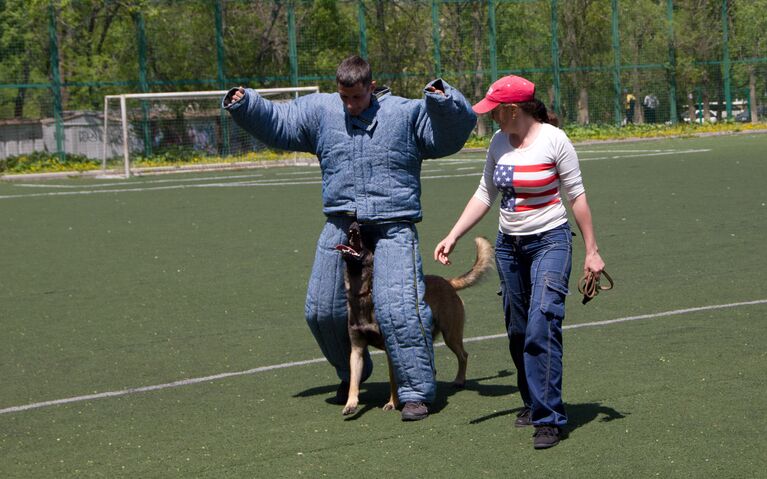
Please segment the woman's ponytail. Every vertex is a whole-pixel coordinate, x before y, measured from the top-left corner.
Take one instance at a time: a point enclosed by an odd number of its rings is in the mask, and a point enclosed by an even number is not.
[[[530,115],[536,120],[542,123],[547,123],[559,127],[559,118],[552,112],[548,111],[544,103],[537,99],[533,99],[532,101],[518,103],[519,107],[524,111]]]

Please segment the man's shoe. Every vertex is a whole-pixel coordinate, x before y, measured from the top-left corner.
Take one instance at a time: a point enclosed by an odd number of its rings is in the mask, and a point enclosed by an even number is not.
[[[535,426],[535,431],[533,435],[533,444],[535,449],[546,449],[557,445],[560,441],[560,429],[556,426],[542,425],[540,426]]]
[[[520,428],[530,426],[532,425],[531,412],[531,408],[525,407],[518,413],[516,418],[514,422],[514,426]]]
[[[424,419],[428,416],[429,412],[427,406],[422,402],[408,402],[404,404],[401,414],[402,421],[416,421]]]
[[[348,399],[349,390],[350,386],[350,383],[346,381],[342,381],[338,387],[336,393],[336,395],[333,401],[336,404],[345,405]]]

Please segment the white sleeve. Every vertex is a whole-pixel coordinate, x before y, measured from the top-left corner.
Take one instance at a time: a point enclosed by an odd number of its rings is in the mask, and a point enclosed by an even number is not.
[[[493,181],[494,172],[497,161],[494,156],[493,141],[491,140],[488,150],[483,175],[480,181],[480,183],[474,195],[474,197],[481,201],[489,207],[493,204],[498,194],[498,191]]]
[[[585,192],[585,188],[582,179],[577,154],[571,142],[567,136],[562,130],[558,130],[555,147],[557,154],[556,164],[562,191],[566,194],[567,199],[571,201]]]

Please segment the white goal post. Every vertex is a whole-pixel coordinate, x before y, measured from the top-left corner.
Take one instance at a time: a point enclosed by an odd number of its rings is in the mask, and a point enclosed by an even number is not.
[[[197,105],[199,101],[208,101],[208,115],[212,109],[217,108],[221,113],[220,101],[229,90],[215,90],[213,91],[173,92],[161,93],[133,93],[114,95],[105,95],[104,100],[104,118],[102,160],[102,170],[106,172],[108,158],[113,157],[121,151],[124,177],[129,178],[131,174],[131,141],[132,137],[129,125],[129,113],[137,108],[129,108],[128,101],[140,101],[145,104],[149,102],[174,102],[187,100]],[[320,92],[318,86],[309,86],[305,87],[294,87],[255,89],[263,97],[278,97],[277,101],[287,101],[300,95]],[[119,118],[113,114],[112,123],[119,123],[119,131],[116,136],[113,129],[112,134],[113,143],[110,149],[110,103],[119,100]],[[144,106],[144,114],[145,120],[149,115],[149,108]]]

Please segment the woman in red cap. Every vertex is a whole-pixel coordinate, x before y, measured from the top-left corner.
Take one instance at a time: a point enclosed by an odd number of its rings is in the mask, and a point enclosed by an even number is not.
[[[533,445],[538,450],[558,445],[567,418],[562,399],[562,326],[571,267],[572,235],[560,193],[568,200],[585,243],[586,251],[584,272],[591,272],[598,278],[605,265],[599,254],[576,153],[566,134],[558,128],[556,118],[550,117],[544,104],[535,98],[535,84],[525,79],[514,75],[501,78],[491,85],[484,99],[472,107],[477,114],[489,113],[500,128],[491,139],[483,175],[478,188],[450,232],[435,248],[434,259],[449,265],[449,256],[459,239],[484,217],[500,192],[501,196],[499,228],[496,244],[496,259],[499,272],[510,351],[518,374],[518,386],[524,405],[514,422],[517,427],[534,425]]]

